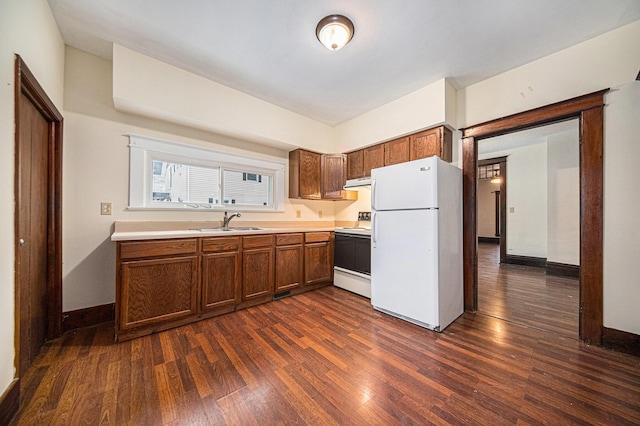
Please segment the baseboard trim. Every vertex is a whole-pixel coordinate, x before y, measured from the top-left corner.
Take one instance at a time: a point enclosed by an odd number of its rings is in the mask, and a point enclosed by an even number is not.
[[[545,268],[547,262],[546,258],[532,257],[527,256],[511,255],[506,255],[503,263],[520,265],[536,267]]]
[[[496,244],[500,244],[500,237],[478,237],[478,243],[485,243]]]
[[[93,326],[106,322],[115,320],[115,304],[113,303],[90,307],[63,313],[63,330],[64,332],[75,329]]]
[[[562,276],[576,278],[580,278],[580,266],[553,262],[546,261],[546,275]]]
[[[618,351],[640,357],[640,335],[611,328],[603,327],[603,346]]]
[[[8,425],[19,410],[20,392],[19,378],[15,378],[10,384],[3,394],[0,397],[0,424]]]

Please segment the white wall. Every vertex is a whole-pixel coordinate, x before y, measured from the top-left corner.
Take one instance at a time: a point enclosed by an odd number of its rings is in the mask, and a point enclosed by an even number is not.
[[[16,53],[20,55],[58,109],[62,111],[63,99],[64,45],[46,0],[0,1],[0,28],[2,32],[0,39],[0,183],[0,197],[3,201],[0,205],[0,222],[4,224],[0,228],[0,394],[4,393],[14,377],[14,246],[14,177],[15,171],[14,143],[14,65]]]
[[[547,258],[547,142],[543,139],[537,143],[513,149],[503,150],[480,156],[481,159],[507,156],[506,203],[507,203],[506,222],[507,231],[506,254],[511,255]],[[480,141],[480,144],[489,143],[490,139]]]
[[[496,238],[496,219],[495,215],[496,211],[495,192],[500,190],[500,183],[491,183],[491,179],[478,180],[477,195],[477,208],[478,212],[477,221],[477,231],[479,237],[487,237]]]
[[[609,106],[605,109],[604,208],[605,225],[604,234],[604,326],[620,330],[640,334],[640,310],[635,306],[640,298],[635,264],[639,256],[637,222],[629,215],[638,210],[637,191],[633,185],[638,179],[638,113],[629,111],[631,105],[636,105],[638,93],[625,95],[635,100],[622,101],[621,88],[633,82],[640,69],[640,20],[626,26],[458,91],[458,126],[464,127],[610,87],[619,91],[612,91],[605,97]],[[615,217],[619,217],[624,225],[616,225]],[[457,150],[460,156],[461,147],[458,142]],[[623,186],[629,191],[618,191]]]
[[[286,149],[301,147],[322,152],[333,152],[333,128],[329,126],[266,102],[118,45],[113,46],[113,100],[117,109],[125,112],[138,114],[216,133],[267,144]]]
[[[433,127],[444,123],[447,117],[446,100],[452,99],[451,92],[452,87],[444,78],[436,82],[342,124],[335,127],[334,132],[335,145],[333,149],[337,152],[346,152],[377,143]]]
[[[638,270],[638,261],[640,257],[640,170],[640,82],[634,81],[610,93],[607,97],[605,136],[604,165],[605,172],[604,185],[604,308],[605,326],[633,333],[640,334],[640,310],[637,305],[640,300],[640,280]]]
[[[548,224],[547,235],[547,261],[552,262],[573,265],[580,265],[580,204],[579,145],[578,122],[574,128],[569,131],[549,136],[547,142],[547,220]]]
[[[221,220],[221,213],[202,211],[127,211],[129,180],[129,154],[127,134],[134,133],[211,148],[228,152],[287,161],[288,151],[231,138],[156,120],[115,111],[111,102],[112,67],[109,61],[67,46],[65,81],[65,134],[63,158],[63,248],[63,312],[114,302],[115,264],[114,246],[109,239],[114,221],[190,221]],[[294,200],[286,198],[284,213],[243,213],[242,220],[255,221],[308,221],[313,220],[334,221],[334,202]],[[101,202],[111,202],[113,215],[101,216],[99,207]],[[296,210],[300,210],[301,217],[296,219]],[[284,191],[288,195],[288,180]]]

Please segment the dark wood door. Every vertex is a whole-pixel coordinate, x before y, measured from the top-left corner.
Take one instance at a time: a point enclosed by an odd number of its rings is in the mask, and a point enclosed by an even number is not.
[[[321,154],[300,149],[289,152],[289,198],[316,199],[321,199]]]
[[[48,123],[26,96],[22,93],[19,105],[20,122],[18,128],[20,142],[18,155],[19,179],[18,185],[19,211],[17,260],[19,277],[18,281],[20,306],[19,318],[20,324],[20,371],[24,372],[38,353],[46,338],[48,315],[47,295],[48,269],[47,265],[48,245],[47,221],[48,191],[49,184],[48,177]]]
[[[61,158],[62,142],[62,116],[20,57],[16,54],[15,69],[15,102],[16,106],[15,123],[16,136],[15,151],[15,260],[16,264],[15,285],[15,344],[17,377],[22,376],[45,341],[60,336],[62,332],[62,267],[61,202],[62,168]]]
[[[333,248],[331,242],[319,242],[315,243],[305,244],[305,283],[308,285],[325,282],[329,282],[333,280]]]

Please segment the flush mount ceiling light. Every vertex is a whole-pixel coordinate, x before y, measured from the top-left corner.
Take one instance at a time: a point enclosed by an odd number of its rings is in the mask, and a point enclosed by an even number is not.
[[[318,23],[316,30],[316,34],[319,41],[326,47],[331,50],[338,50],[346,45],[352,38],[354,34],[354,25],[350,19],[342,15],[328,15]]]

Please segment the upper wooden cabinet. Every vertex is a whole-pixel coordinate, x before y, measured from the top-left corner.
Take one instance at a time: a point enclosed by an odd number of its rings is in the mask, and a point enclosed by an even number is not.
[[[289,153],[289,198],[316,199],[321,199],[321,154],[301,149],[297,149]]]
[[[374,146],[363,149],[363,160],[364,176],[371,176],[371,170],[374,168],[383,167],[385,154],[384,153],[384,144],[379,144]]]
[[[434,128],[404,137],[351,152],[347,154],[347,179],[353,179],[371,176],[371,169],[436,155],[450,163],[452,159],[452,131],[443,126]]]
[[[451,162],[452,158],[452,131],[443,126],[417,133],[410,136],[410,160],[414,160],[431,156],[436,155],[445,161]]]
[[[410,137],[409,136],[397,139],[384,143],[384,165],[386,166],[400,163],[404,162],[409,161],[410,156],[409,149],[409,141]]]
[[[346,154],[347,162],[347,179],[354,179],[361,178],[365,176],[364,169],[364,150],[363,149]]]
[[[347,167],[346,154],[321,154],[301,149],[289,152],[289,198],[312,199],[326,199],[331,200],[354,199],[352,194],[343,190],[347,177]]]
[[[346,182],[347,170],[346,155],[342,154],[322,154],[321,159],[322,180],[321,191],[323,199],[343,199],[343,188]]]

